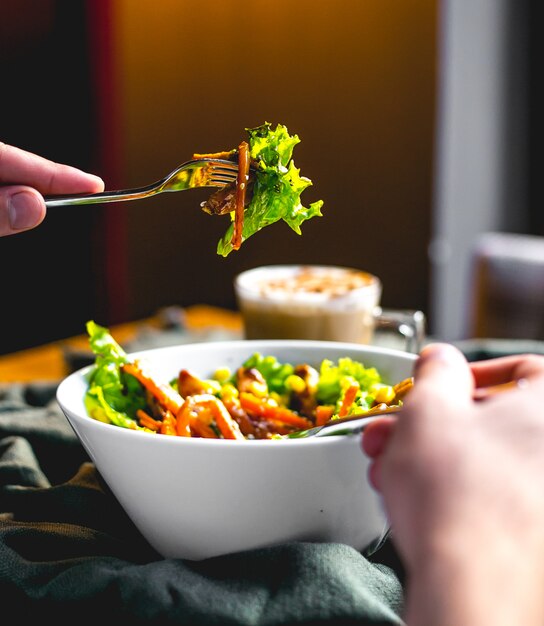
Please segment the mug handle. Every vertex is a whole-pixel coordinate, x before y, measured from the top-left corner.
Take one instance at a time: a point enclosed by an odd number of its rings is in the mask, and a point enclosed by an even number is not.
[[[395,330],[405,338],[405,351],[418,354],[423,345],[425,339],[426,325],[426,320],[424,312],[417,310],[384,309],[378,306],[374,311],[375,328],[390,329]]]

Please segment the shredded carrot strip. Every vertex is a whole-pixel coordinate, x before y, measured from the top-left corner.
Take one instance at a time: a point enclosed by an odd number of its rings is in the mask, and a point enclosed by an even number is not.
[[[217,439],[217,434],[210,425],[203,422],[196,416],[191,416],[190,422],[190,426],[193,436],[204,438],[213,438]]]
[[[176,415],[176,435],[183,437],[191,437],[190,421],[192,414],[192,404],[189,397],[184,401],[182,406]]]
[[[140,362],[136,361],[132,363],[125,363],[122,367],[123,371],[134,376],[157,400],[161,404],[175,415],[177,414],[183,404],[183,398],[168,384],[156,382],[150,374],[144,370]]]
[[[249,144],[243,140],[238,147],[238,173],[236,185],[235,206],[235,216],[232,239],[231,241],[233,249],[238,250],[242,243],[242,236],[244,219],[245,201],[246,190],[249,177],[250,158],[249,157]]]
[[[231,149],[230,151],[223,151],[212,153],[194,153],[192,158],[196,160],[201,159],[228,159],[234,155],[236,151]]]
[[[295,432],[299,430],[304,430],[308,428],[307,425],[302,428],[299,426],[290,425],[283,422],[268,418],[265,421],[270,427],[267,438],[270,438],[274,435],[284,435],[289,434]]]
[[[381,413],[379,414],[386,413],[391,412],[391,413],[395,412],[399,409],[399,405],[389,405],[385,403],[382,403],[375,405],[363,414],[367,415],[371,415],[375,413]]]
[[[219,399],[215,398],[214,404],[216,408],[215,413],[215,420],[217,425],[223,436],[228,439],[240,439],[245,440],[245,438],[241,431],[237,422],[233,419],[223,403]]]
[[[334,412],[334,406],[328,405],[319,405],[316,407],[315,418],[315,425],[318,426],[325,424],[332,416]]]
[[[248,392],[240,392],[240,398],[241,406],[250,414],[267,419],[277,421],[304,429],[313,426],[311,421],[284,407],[275,406],[262,400],[256,396]]]
[[[395,393],[395,400],[398,401],[402,399],[413,387],[414,381],[413,376],[405,379],[394,385],[393,389]]]
[[[204,409],[210,412],[214,419],[219,430],[225,439],[233,439],[246,440],[238,424],[232,417],[221,400],[210,394],[199,394],[188,397],[185,402],[187,406],[188,421],[187,424],[190,425],[190,417],[192,413],[196,412],[195,409]],[[185,420],[185,413],[183,417]]]
[[[245,436],[250,435],[254,435],[257,433],[257,429],[241,405],[239,398],[231,394],[225,394],[220,398],[231,416],[238,424],[242,432]]]
[[[160,430],[161,422],[153,418],[144,411],[142,409],[138,409],[136,413],[141,425],[151,430],[156,431]]]
[[[354,383],[346,389],[338,414],[339,417],[343,417],[347,415],[350,408],[354,401],[358,391],[359,391],[360,387],[358,383]]]
[[[166,411],[165,415],[161,424],[160,433],[166,435],[177,436],[176,425],[176,421],[174,415],[170,411]]]

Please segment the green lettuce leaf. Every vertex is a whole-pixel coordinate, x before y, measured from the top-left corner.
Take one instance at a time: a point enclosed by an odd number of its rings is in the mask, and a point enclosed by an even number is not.
[[[85,405],[90,416],[97,420],[128,428],[140,429],[135,420],[136,410],[145,408],[147,404],[143,388],[135,378],[123,373],[121,366],[129,360],[125,352],[110,334],[108,330],[92,321],[88,321],[86,326],[89,337],[90,346],[95,355],[95,364],[90,374],[89,385],[85,398]]]
[[[323,201],[319,200],[306,207],[302,205],[300,197],[303,191],[312,184],[311,180],[300,175],[300,170],[296,168],[292,159],[293,147],[301,141],[297,135],[290,135],[286,127],[279,124],[273,131],[271,124],[267,122],[261,126],[247,130],[249,137],[250,158],[258,163],[251,202],[245,209],[242,237],[243,241],[263,228],[282,219],[298,234],[301,235],[301,223],[313,217],[322,216],[321,209]],[[225,257],[233,250],[231,242],[234,226],[232,223],[218,244],[217,253]]]
[[[367,401],[364,397],[374,385],[381,382],[381,378],[379,372],[374,368],[367,368],[361,363],[347,357],[339,359],[337,365],[329,360],[324,360],[320,367],[320,374],[317,391],[317,397],[319,404],[336,405],[339,400],[342,396],[346,385],[350,378],[355,380],[359,383],[362,395],[360,404],[361,408],[367,408]]]
[[[243,363],[243,368],[255,368],[261,373],[265,380],[270,392],[275,392],[282,395],[287,391],[285,383],[286,379],[295,372],[292,364],[279,362],[275,356],[264,356],[259,353],[255,353]]]
[[[337,363],[326,359],[322,361],[319,367],[319,378],[317,386],[317,400],[319,404],[335,406],[335,413],[342,402],[345,393],[350,384],[355,381],[359,384],[360,390],[349,412],[362,411],[368,410],[373,405],[375,388],[382,383],[381,377],[376,368],[366,368],[364,364],[346,357],[339,359]],[[267,383],[269,391],[277,393],[281,396],[287,395],[291,392],[286,383],[288,378],[295,372],[295,365],[290,363],[283,363],[273,356],[264,356],[259,353],[255,353],[243,363],[243,367],[257,369],[262,375]]]

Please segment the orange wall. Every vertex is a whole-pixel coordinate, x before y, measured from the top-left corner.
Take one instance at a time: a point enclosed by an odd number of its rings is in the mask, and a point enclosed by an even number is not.
[[[226,218],[210,217],[198,208],[205,196],[199,191],[171,194],[117,208],[127,221],[129,318],[153,313],[159,305],[205,303],[234,307],[232,279],[236,272],[259,264],[285,262],[334,263],[362,268],[378,274],[384,281],[384,305],[427,309],[428,285],[427,248],[430,230],[435,88],[437,2],[428,0],[227,0],[204,2],[169,0],[154,3],[119,0],[113,4],[115,67],[120,116],[121,185],[140,186],[162,177],[194,152],[234,148],[245,135],[244,129],[264,122],[283,123],[303,140],[294,153],[295,164],[315,183],[303,196],[305,202],[324,199],[324,217],[304,224],[301,238],[280,222],[256,234],[226,259],[216,256],[215,245],[227,226]]]

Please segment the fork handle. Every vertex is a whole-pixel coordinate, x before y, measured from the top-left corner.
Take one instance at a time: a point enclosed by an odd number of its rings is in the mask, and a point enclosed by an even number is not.
[[[124,201],[144,198],[160,192],[155,185],[150,185],[145,187],[132,189],[112,191],[106,191],[93,194],[81,194],[69,195],[51,196],[45,197],[46,208],[62,206],[77,205],[93,204]]]

